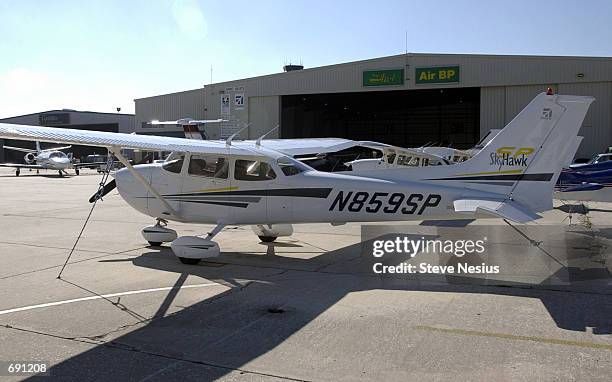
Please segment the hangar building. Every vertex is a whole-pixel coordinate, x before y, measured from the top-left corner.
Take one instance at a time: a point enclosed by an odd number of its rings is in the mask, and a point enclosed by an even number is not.
[[[502,128],[537,94],[551,87],[555,93],[595,96],[597,100],[591,107],[581,130],[584,139],[578,152],[578,157],[589,157],[612,146],[612,58],[445,54],[408,54],[398,55],[308,69],[293,65],[286,66],[282,73],[206,85],[202,88],[135,100],[137,134],[184,136],[180,127],[151,125],[150,120],[174,120],[187,117],[202,119],[223,118],[229,121],[205,127],[210,139],[225,138],[245,125],[250,124],[240,137],[254,139],[278,125],[279,129],[269,137],[293,138],[308,137],[340,137],[361,140],[372,140],[408,147],[432,144],[464,148],[472,146],[492,128]]]
[[[70,109],[63,109],[61,110],[54,110],[1,119],[0,123],[8,123],[68,128],[111,132],[130,133],[134,132],[134,114],[111,113],[107,113],[84,111],[78,111]],[[107,154],[106,149],[98,147],[80,146],[74,145],[69,149],[64,151],[73,153],[74,158],[82,159],[84,157],[91,154]],[[23,153],[5,149],[0,149],[0,162],[4,162],[23,163]],[[0,139],[0,144],[3,145],[30,148],[35,149],[35,142],[30,142]],[[52,147],[55,145],[49,144],[50,145],[42,144],[42,148]]]

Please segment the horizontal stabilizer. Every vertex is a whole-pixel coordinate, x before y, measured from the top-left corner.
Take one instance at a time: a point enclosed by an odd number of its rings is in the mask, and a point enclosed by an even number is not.
[[[472,213],[483,212],[518,223],[524,223],[541,218],[541,216],[535,213],[515,202],[507,200],[489,200],[467,199],[454,200],[454,208],[456,212]]]

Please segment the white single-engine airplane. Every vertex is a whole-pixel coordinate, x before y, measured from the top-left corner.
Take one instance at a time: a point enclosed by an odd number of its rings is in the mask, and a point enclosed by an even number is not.
[[[0,164],[0,167],[11,167],[16,169],[15,173],[16,177],[20,175],[20,170],[23,168],[40,170],[41,169],[46,169],[58,171],[60,176],[66,173],[66,169],[71,168],[72,164],[70,159],[62,150],[70,148],[72,146],[59,147],[51,148],[42,150],[38,141],[36,143],[36,150],[17,147],[3,146],[6,149],[16,151],[25,152],[24,160],[27,164],[4,163]],[[76,169],[77,174],[78,176],[78,169]]]
[[[449,166],[379,169],[361,172],[357,175],[318,172],[289,156],[302,152],[312,152],[338,142],[333,139],[305,139],[258,141],[211,141],[5,124],[0,124],[0,138],[34,140],[105,147],[127,167],[114,173],[117,190],[129,205],[141,212],[157,219],[158,224],[143,228],[143,237],[152,244],[171,242],[172,251],[183,263],[196,263],[201,259],[219,255],[219,245],[211,239],[227,225],[256,225],[256,234],[266,242],[292,233],[291,223],[330,223],[334,225],[350,222],[359,222],[498,217],[521,223],[541,218],[537,213],[551,209],[553,188],[569,152],[576,149],[575,139],[588,109],[594,98],[582,96],[556,95],[541,93],[479,152],[469,160]],[[133,166],[121,153],[121,148],[174,152],[165,162]],[[177,237],[176,232],[164,226],[167,220],[217,225],[205,238],[191,236]]]

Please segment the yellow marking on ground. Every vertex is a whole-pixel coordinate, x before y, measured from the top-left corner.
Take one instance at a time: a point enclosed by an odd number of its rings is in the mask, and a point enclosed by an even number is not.
[[[483,172],[473,173],[459,174],[459,176],[479,175],[484,175],[503,174],[519,174],[523,172],[523,170],[521,169],[518,169],[514,170],[505,170],[499,171]]]
[[[549,344],[572,346],[597,349],[612,350],[612,344],[606,344],[583,341],[566,340],[560,339],[531,336],[517,335],[503,333],[487,332],[462,329],[443,328],[428,326],[415,326],[414,329],[436,332],[484,337],[505,339],[523,341],[528,341]]]
[[[238,190],[239,187],[235,186],[230,186],[232,187],[215,188],[209,189],[202,189],[195,192],[214,192],[231,191]]]

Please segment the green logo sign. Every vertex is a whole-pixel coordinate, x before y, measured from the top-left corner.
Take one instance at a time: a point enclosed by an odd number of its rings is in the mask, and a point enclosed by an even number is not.
[[[381,70],[363,71],[363,86],[379,86],[404,85],[404,69],[394,69],[390,70]]]
[[[418,84],[445,83],[455,83],[460,82],[460,66],[446,66],[444,67],[419,67],[415,68],[415,83]]]

